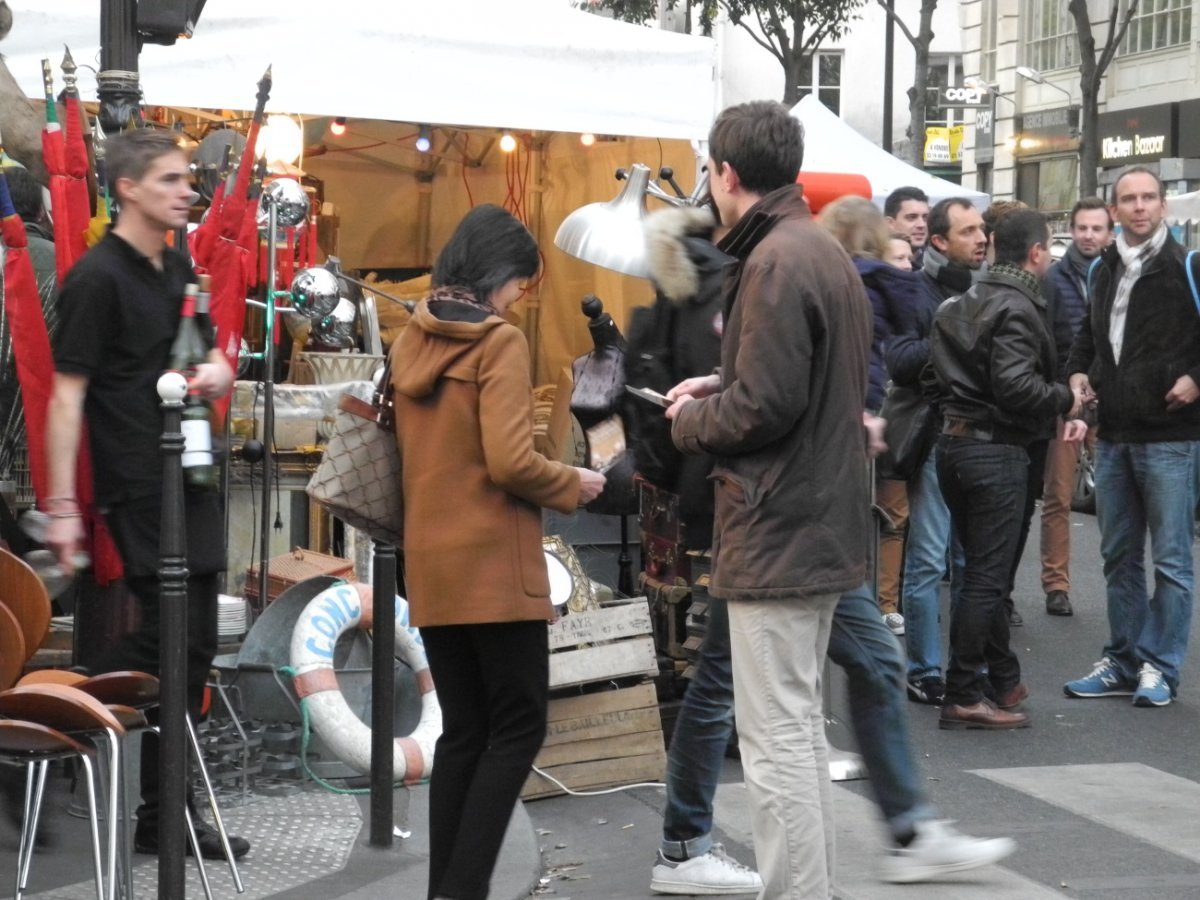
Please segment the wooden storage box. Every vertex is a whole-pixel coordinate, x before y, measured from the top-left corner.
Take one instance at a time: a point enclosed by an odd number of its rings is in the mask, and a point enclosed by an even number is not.
[[[297,548],[289,553],[276,556],[268,561],[267,600],[273,600],[292,586],[313,577],[323,575],[352,579],[354,566],[352,561],[310,550]],[[248,569],[245,587],[246,598],[253,602],[258,600],[259,590],[259,565],[255,564]]]
[[[554,698],[549,703],[547,737],[534,765],[573,789],[585,790],[646,781],[661,781],[665,774],[666,756],[654,683],[635,683],[658,675],[649,606],[646,598],[636,598],[591,611],[566,615],[549,628],[550,658],[550,685],[552,690],[592,683],[608,683],[619,680],[630,686]],[[527,800],[564,793],[557,784],[532,772],[520,795]]]

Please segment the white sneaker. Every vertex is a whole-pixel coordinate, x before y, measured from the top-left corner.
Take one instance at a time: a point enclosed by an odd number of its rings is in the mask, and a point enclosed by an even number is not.
[[[905,621],[903,615],[897,612],[893,612],[882,615],[883,622],[895,636],[902,636],[905,634]]]
[[[963,872],[995,863],[1011,854],[1017,847],[1011,838],[975,838],[960,833],[951,827],[949,822],[933,820],[915,823],[916,837],[907,847],[893,847],[888,850],[881,867],[881,880],[892,883],[910,883],[935,880],[946,875]]]
[[[652,871],[651,890],[656,893],[682,895],[730,895],[759,893],[764,885],[757,872],[726,854],[721,844],[715,842],[709,851],[703,855],[679,862],[667,859],[660,851]]]

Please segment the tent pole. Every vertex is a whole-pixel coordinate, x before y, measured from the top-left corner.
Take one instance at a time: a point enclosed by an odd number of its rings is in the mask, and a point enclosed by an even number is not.
[[[531,171],[529,190],[534,196],[528,226],[539,247],[543,247],[544,229],[544,151],[550,137],[544,135],[534,135],[530,141]],[[539,384],[540,344],[540,310],[544,277],[539,277],[535,291],[525,299],[528,307],[526,333],[530,351],[531,367],[531,375],[534,384]]]
[[[416,175],[418,191],[417,243],[419,258],[419,266],[428,268],[432,266],[431,257],[431,236],[432,194],[434,173],[430,172],[421,172]]]

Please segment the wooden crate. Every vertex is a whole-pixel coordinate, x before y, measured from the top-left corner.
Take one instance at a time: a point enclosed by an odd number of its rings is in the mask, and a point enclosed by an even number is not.
[[[639,684],[555,698],[549,703],[547,737],[534,765],[573,789],[587,790],[646,781],[662,781],[666,759],[655,686],[651,683]],[[551,688],[560,690],[586,684],[643,681],[658,674],[649,605],[645,597],[587,612],[568,614],[549,628]],[[521,794],[525,800],[562,794],[562,789],[546,778],[532,772]]]
[[[635,598],[629,601],[586,612],[565,615],[549,628],[550,664],[550,688],[554,689],[607,680],[637,676],[654,677],[658,672],[649,607],[646,598]]]
[[[551,700],[549,705],[547,738],[533,765],[574,790],[591,790],[643,782],[661,782],[665,776],[666,757],[655,687],[648,683],[626,688]],[[521,794],[522,799],[529,800],[559,795],[565,792],[550,780],[533,771],[527,780]]]

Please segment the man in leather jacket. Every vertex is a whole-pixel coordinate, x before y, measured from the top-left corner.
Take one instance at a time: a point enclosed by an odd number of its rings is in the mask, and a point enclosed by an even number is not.
[[[1026,446],[1049,432],[1057,415],[1076,411],[1080,405],[1070,389],[1056,381],[1057,365],[1047,306],[1039,291],[1039,280],[1050,267],[1049,232],[1044,216],[1033,210],[1013,210],[1000,220],[994,233],[996,263],[967,294],[943,303],[935,317],[931,338],[931,361],[921,378],[944,417],[937,457],[938,479],[965,557],[961,591],[951,608],[950,655],[940,727],[1002,729],[1027,727],[1028,716],[1015,710],[1029,694],[1021,679],[1019,661],[1009,645],[1009,622],[1003,605],[1020,536],[1029,466]],[[1066,438],[1079,439],[1083,423],[1072,421]]]

